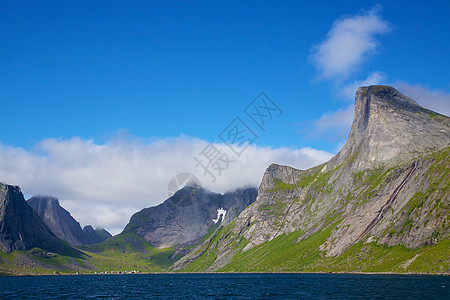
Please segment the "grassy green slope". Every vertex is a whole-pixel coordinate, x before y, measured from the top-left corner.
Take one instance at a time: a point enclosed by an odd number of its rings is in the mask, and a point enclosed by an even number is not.
[[[431,163],[426,170],[426,181],[418,187],[416,192],[401,209],[395,212],[399,221],[386,228],[384,235],[391,237],[406,235],[414,228],[413,221],[421,218],[443,220],[433,233],[433,245],[411,250],[401,244],[392,247],[378,244],[376,238],[372,243],[364,239],[354,245],[337,257],[329,257],[320,248],[330,237],[335,229],[340,226],[344,217],[342,208],[324,215],[322,228],[302,239],[306,232],[298,231],[284,234],[244,252],[241,252],[249,242],[243,236],[233,233],[234,222],[224,227],[212,227],[206,236],[196,245],[177,250],[173,248],[159,249],[153,247],[140,237],[132,232],[123,233],[99,244],[79,247],[83,254],[75,253],[54,254],[37,249],[6,254],[0,251],[0,274],[46,274],[82,272],[86,273],[120,271],[160,272],[170,270],[170,266],[187,252],[192,250],[191,254],[195,259],[186,264],[182,271],[193,272],[203,272],[209,269],[224,252],[233,253],[228,260],[212,270],[227,272],[396,272],[434,273],[450,272],[449,257],[449,201],[450,171],[449,164],[450,147],[427,155],[421,158]],[[352,174],[354,191],[351,195],[338,191],[337,203],[344,208],[351,199],[358,206],[370,200],[381,187],[389,182],[394,169],[380,169]],[[305,198],[308,210],[314,202],[320,201],[319,195],[332,193],[335,180],[330,179],[342,166],[324,173],[319,172],[320,166],[310,170],[295,183],[289,185],[280,181],[275,183],[273,193],[289,191],[298,187],[310,186],[313,193]],[[282,199],[277,199],[273,204],[260,206],[259,210],[275,217],[282,217],[281,211],[285,208]]]
[[[155,272],[163,272],[183,255],[174,253],[177,249],[173,248],[159,249],[152,246],[139,236],[133,233],[122,233],[98,244],[77,247],[84,254],[76,257],[65,256],[47,252],[37,248],[27,251],[17,251],[7,254],[0,251],[0,275],[38,275],[53,274],[92,273],[126,271]],[[212,226],[207,235],[200,240],[200,244],[210,237],[219,226]],[[180,249],[179,253],[186,253],[197,245],[195,245]]]
[[[173,263],[170,258],[175,250],[174,248],[160,249],[153,247],[138,235],[131,233],[122,233],[99,244],[80,247],[83,251],[89,254],[87,261],[93,264],[97,270],[106,271],[114,268],[118,270],[137,270],[147,272],[158,271],[162,271],[168,267]]]
[[[409,249],[400,242],[394,246],[377,243],[378,239],[367,239],[369,235],[337,257],[327,257],[326,251],[320,251],[320,246],[329,241],[333,231],[342,220],[342,210],[336,209],[335,214],[324,215],[326,224],[322,229],[303,239],[305,232],[295,231],[289,234],[284,234],[244,252],[242,251],[249,242],[241,235],[233,234],[233,223],[217,231],[211,239],[193,251],[194,259],[181,266],[181,271],[196,272],[207,270],[226,272],[379,272],[450,273],[449,207],[449,146],[445,149],[425,155],[419,159],[429,162],[424,183],[420,185],[414,195],[400,210],[395,212],[398,223],[392,223],[383,234],[388,237],[409,235],[415,220],[426,218],[426,222],[433,222],[438,220],[441,225],[436,228],[431,238],[433,245],[423,246],[417,249]],[[357,207],[367,202],[386,184],[390,182],[390,176],[395,172],[395,168],[387,169],[380,169],[352,174],[355,189],[351,195],[347,197],[343,194],[336,198],[337,203],[341,203],[345,206],[350,196]],[[322,175],[314,167],[294,184],[286,184],[278,180],[270,192],[278,192],[312,184],[311,190],[318,191],[333,188],[329,178],[322,179],[337,170],[335,168]],[[262,204],[259,210],[271,212],[280,206]],[[232,253],[232,259],[221,263],[217,263],[224,253]],[[320,201],[317,195],[310,201]]]
[[[167,249],[158,249],[150,245],[137,235],[131,234],[121,234],[99,244],[77,247],[85,254],[80,257],[72,257],[50,253],[37,248],[27,251],[15,251],[8,254],[0,252],[0,273],[15,275],[30,275],[80,272],[85,273],[127,271],[158,272],[163,271],[173,263],[170,257],[175,250],[171,248]]]
[[[235,244],[237,253],[227,265],[217,270],[219,272],[385,272],[408,273],[442,273],[450,271],[450,261],[448,253],[450,246],[450,242],[447,238],[431,246],[426,246],[419,249],[411,250],[401,245],[392,246],[378,245],[374,242],[366,243],[358,242],[338,257],[326,257],[326,252],[319,250],[320,245],[324,243],[335,226],[339,224],[339,220],[298,243],[298,239],[302,236],[302,232],[293,232],[289,234],[280,236],[244,252],[241,250],[249,243],[243,238],[239,238]],[[187,267],[183,272],[197,272],[207,269],[217,257],[215,249],[211,248]],[[226,229],[214,236],[211,244],[219,240],[229,233]]]

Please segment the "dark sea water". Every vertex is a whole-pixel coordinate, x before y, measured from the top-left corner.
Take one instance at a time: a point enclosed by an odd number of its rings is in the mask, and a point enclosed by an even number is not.
[[[300,298],[315,299],[353,299],[357,298],[374,299],[450,299],[450,276],[400,275],[366,275],[344,274],[141,274],[137,275],[92,275],[58,276],[14,277],[0,277],[0,299],[32,298],[37,299],[91,299],[96,298],[119,299],[137,298],[168,299],[200,299],[207,298],[230,299],[296,299]]]

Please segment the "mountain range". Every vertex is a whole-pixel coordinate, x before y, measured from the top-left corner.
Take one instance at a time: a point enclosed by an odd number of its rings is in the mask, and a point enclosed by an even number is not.
[[[78,256],[82,253],[71,247],[68,243],[61,240],[55,236],[25,200],[20,188],[16,186],[5,185],[0,182],[0,250],[5,253],[9,253],[18,250],[29,250],[36,247],[62,255],[73,255]]]
[[[298,170],[288,166],[270,165],[264,174],[255,203],[240,214],[233,224],[222,228],[186,256],[175,263],[172,270],[197,271],[371,271],[420,271],[449,272],[449,266],[449,164],[450,123],[449,118],[421,107],[415,102],[391,87],[383,86],[360,87],[356,94],[354,119],[349,136],[342,150],[328,162],[307,170]]]
[[[28,203],[54,234],[61,239],[66,241],[75,246],[93,244],[99,243],[111,237],[111,234],[104,229],[98,228],[94,230],[92,226],[88,225],[82,229],[80,225],[70,214],[70,213],[60,206],[58,199],[50,196],[35,196],[27,200]]]
[[[90,272],[122,268],[146,271],[197,272],[375,272],[450,273],[449,180],[450,121],[448,117],[423,108],[414,101],[391,87],[385,86],[360,87],[356,93],[354,120],[347,140],[341,151],[328,162],[307,170],[299,170],[292,167],[273,164],[266,169],[259,188],[241,189],[221,195],[197,186],[186,186],[158,206],[146,208],[133,215],[122,233],[110,238],[106,231],[96,230],[89,226],[83,229],[59,204],[57,199],[49,197],[33,197],[26,203],[18,187],[0,184],[0,248],[5,254],[0,253],[0,271],[18,274],[31,273],[24,268],[13,268],[18,264],[29,266],[37,262],[43,269],[70,272],[75,269]],[[52,253],[51,257],[36,257],[35,248]],[[18,260],[10,255],[17,252],[22,259]]]
[[[206,190],[198,186],[185,186],[171,197],[158,206],[146,208],[135,214],[131,217],[130,222],[124,229],[123,233],[135,233],[141,237],[153,246],[160,248],[181,247],[191,245],[203,238],[208,232],[210,228],[216,225],[225,225],[231,222],[245,208],[251,204],[256,200],[257,188],[240,189],[223,195]]]
[[[161,270],[171,265],[175,259],[188,253],[196,244],[220,226],[228,224],[244,209],[256,200],[257,188],[240,189],[223,194],[214,193],[199,186],[185,186],[161,204],[155,207],[146,208],[132,216],[129,223],[121,233],[113,237],[104,229],[94,229],[89,225],[82,229],[80,225],[59,203],[59,199],[48,196],[35,196],[25,201],[19,187],[0,184],[0,191],[0,268],[0,273],[13,274],[46,273],[53,269],[57,272],[92,271],[100,267],[117,268],[118,266],[137,267],[146,270]]]

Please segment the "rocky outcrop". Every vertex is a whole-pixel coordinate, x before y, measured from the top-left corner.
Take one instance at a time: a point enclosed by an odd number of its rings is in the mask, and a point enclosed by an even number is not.
[[[180,247],[193,244],[198,241],[207,234],[209,229],[213,226],[227,224],[233,220],[242,210],[255,201],[257,193],[257,188],[242,189],[222,195],[217,193],[213,193],[198,186],[186,186],[178,191],[171,197],[158,206],[144,209],[132,216],[129,223],[122,233],[134,233],[139,235],[152,245],[159,248]]]
[[[33,209],[27,204],[19,187],[15,186],[7,185],[0,183],[0,250],[7,253],[17,250],[28,250],[36,247],[50,252],[73,256],[80,256],[82,253],[72,248],[66,243],[57,238],[42,221]]]
[[[230,232],[224,237],[219,232],[176,263],[172,269],[183,270],[202,256],[202,261],[210,261],[207,271],[219,270],[230,262],[236,254],[245,253],[256,246],[296,231],[299,236],[297,243],[307,239],[316,233],[329,229],[330,233],[325,242],[316,249],[321,256],[336,257],[342,254],[356,243],[374,242],[378,244],[391,246],[401,244],[411,249],[433,244],[441,240],[448,239],[450,233],[448,221],[450,196],[448,192],[450,163],[449,159],[450,125],[449,118],[421,107],[412,100],[391,87],[381,86],[359,87],[355,101],[355,116],[347,142],[341,151],[327,163],[305,171],[273,164],[266,171],[258,191],[258,197],[254,204],[245,209],[224,232]],[[264,256],[270,253],[257,253]]]
[[[56,236],[66,241],[75,246],[82,245],[92,244],[101,242],[110,237],[111,235],[103,230],[95,231],[92,227],[88,228],[82,229],[80,225],[71,215],[68,211],[61,207],[57,198],[46,196],[35,196],[27,200],[28,203]]]

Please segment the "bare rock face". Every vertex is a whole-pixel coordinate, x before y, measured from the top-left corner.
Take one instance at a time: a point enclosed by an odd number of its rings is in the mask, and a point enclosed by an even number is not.
[[[80,225],[71,215],[68,211],[61,207],[57,198],[46,196],[35,196],[27,200],[28,203],[40,217],[52,232],[61,239],[66,241],[75,246],[80,245],[84,245],[98,243],[103,241],[111,236],[109,233],[105,234],[99,230],[98,234],[92,227],[83,230]]]
[[[342,150],[328,162],[307,170],[297,170],[293,168],[274,164],[268,167],[261,182],[256,201],[244,210],[225,231],[233,233],[226,238],[214,236],[174,264],[173,270],[184,269],[199,257],[211,255],[212,262],[207,271],[220,270],[236,255],[277,237],[296,231],[300,234],[299,242],[326,228],[333,228],[329,237],[319,248],[323,256],[339,256],[358,241],[371,242],[391,246],[401,244],[413,249],[449,238],[450,230],[448,219],[450,202],[449,188],[450,152],[450,118],[425,109],[393,88],[384,86],[370,86],[358,88],[355,101],[355,115],[350,134]],[[245,246],[239,247],[240,241],[245,241]],[[213,245],[209,244],[212,239],[216,241]]]
[[[27,204],[19,187],[17,186],[5,185],[0,182],[0,250],[7,253],[17,250],[28,250],[37,247],[50,252],[75,256],[80,256],[80,252],[72,248],[66,243],[57,238],[42,221],[32,208]]]
[[[186,186],[178,191],[171,197],[158,206],[144,209],[132,216],[129,223],[122,233],[135,233],[144,238],[147,242],[156,247],[163,248],[184,246],[192,244],[198,241],[207,234],[210,227],[231,222],[242,210],[255,201],[257,192],[256,188],[238,190],[232,193],[227,193],[223,195],[209,191],[197,186]]]
[[[83,245],[87,242],[83,231],[79,223],[72,217],[68,211],[61,207],[57,198],[45,196],[35,196],[27,200],[28,203],[41,218],[51,231],[59,238],[67,241],[73,245]]]
[[[355,103],[355,116],[349,136],[343,148],[327,165],[328,170],[352,158],[356,159],[352,165],[353,170],[357,170],[376,167],[381,164],[393,165],[410,160],[425,152],[435,151],[450,145],[449,134],[450,126],[447,117],[423,108],[410,98],[403,95],[394,88],[386,86],[370,86],[359,88],[356,94]]]
[[[257,196],[257,188],[248,188],[246,189],[237,189],[236,191],[232,192],[225,193],[223,196],[224,206],[220,207],[225,209],[227,207],[225,216],[220,224],[222,227],[232,222],[241,212],[255,201]]]

